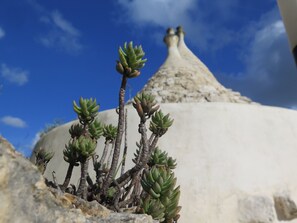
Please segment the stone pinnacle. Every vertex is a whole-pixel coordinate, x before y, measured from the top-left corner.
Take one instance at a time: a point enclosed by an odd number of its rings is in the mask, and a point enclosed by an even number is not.
[[[245,103],[254,103],[246,97],[240,95],[240,93],[227,89],[219,83],[210,71],[187,46],[184,40],[185,33],[180,25],[176,30],[169,28],[163,40],[168,49],[168,56],[163,64],[147,83],[139,93],[144,92],[150,93],[154,95],[159,103],[174,103],[197,102],[222,102]]]

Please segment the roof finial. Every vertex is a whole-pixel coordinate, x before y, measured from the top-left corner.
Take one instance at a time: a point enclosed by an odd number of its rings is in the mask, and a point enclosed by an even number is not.
[[[168,47],[168,56],[157,72],[148,82],[140,92],[146,92],[154,95],[157,102],[166,103],[195,102],[226,102],[251,103],[251,100],[241,96],[237,93],[228,90],[217,81],[213,75],[208,69],[190,49],[186,45],[184,41],[184,33],[183,28],[180,26],[175,29],[169,28],[164,38],[164,41]]]
[[[167,46],[167,47],[176,46],[177,46],[178,40],[179,40],[177,34],[176,36],[175,32],[173,28],[168,28],[166,32],[167,33],[164,38],[163,40]]]
[[[176,34],[179,35],[182,33],[184,36],[185,34],[183,27],[181,25],[177,27],[176,30]]]

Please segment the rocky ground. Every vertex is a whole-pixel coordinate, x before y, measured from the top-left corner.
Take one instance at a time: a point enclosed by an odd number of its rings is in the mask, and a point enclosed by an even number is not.
[[[50,189],[45,185],[43,177],[35,166],[28,160],[23,157],[20,153],[16,152],[12,145],[6,140],[0,136],[0,223],[16,223],[20,222],[25,223],[44,223],[49,222],[70,223],[90,223],[94,222],[107,223],[153,223],[151,216],[126,213],[115,213],[107,209],[96,202],[86,202],[70,194],[64,194],[54,189]]]

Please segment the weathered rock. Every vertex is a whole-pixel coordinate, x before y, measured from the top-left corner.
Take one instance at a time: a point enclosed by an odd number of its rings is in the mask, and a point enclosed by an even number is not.
[[[288,193],[280,193],[274,195],[274,200],[276,212],[278,220],[282,220],[289,221],[297,218],[297,208],[295,203],[290,197]]]
[[[262,196],[250,196],[243,198],[238,201],[238,207],[239,219],[238,219],[240,223],[273,223],[275,219],[274,213],[274,209],[272,200],[270,198]]]
[[[86,202],[72,195],[59,193],[51,188],[51,190],[45,185],[44,180],[37,168],[28,160],[23,157],[20,153],[16,152],[11,144],[7,142],[4,138],[0,137],[0,222],[27,223],[37,222],[40,223],[55,222],[62,223],[66,222],[81,223],[90,223],[94,222],[107,223],[153,223],[152,217],[145,215],[139,215],[124,213],[113,213],[96,202]]]

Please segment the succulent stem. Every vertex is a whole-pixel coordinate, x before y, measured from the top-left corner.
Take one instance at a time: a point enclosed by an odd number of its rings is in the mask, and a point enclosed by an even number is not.
[[[74,166],[74,164],[70,163],[69,164],[66,175],[64,182],[61,188],[64,192],[65,190],[68,186],[71,178]]]
[[[125,136],[124,149],[122,161],[121,175],[123,175],[125,170],[125,165],[127,153],[128,146],[127,143],[127,108],[125,111]]]
[[[127,81],[127,78],[124,74],[122,77],[122,81],[120,90],[119,95],[119,114],[118,125],[117,134],[115,142],[115,146],[113,156],[111,167],[106,179],[104,182],[102,189],[102,193],[106,195],[107,190],[111,183],[114,175],[115,174],[119,159],[120,154],[120,150],[124,128],[124,110],[125,104],[124,106],[125,100],[125,93]]]
[[[87,173],[89,160],[87,159],[83,159],[85,160],[81,160],[81,175],[79,187],[77,191],[77,195],[83,199],[87,200],[87,184],[86,186]]]
[[[110,143],[110,142],[111,141],[107,140],[106,139],[104,148],[99,164],[100,162],[100,168],[102,168],[102,167],[105,162],[107,156],[108,150]]]

